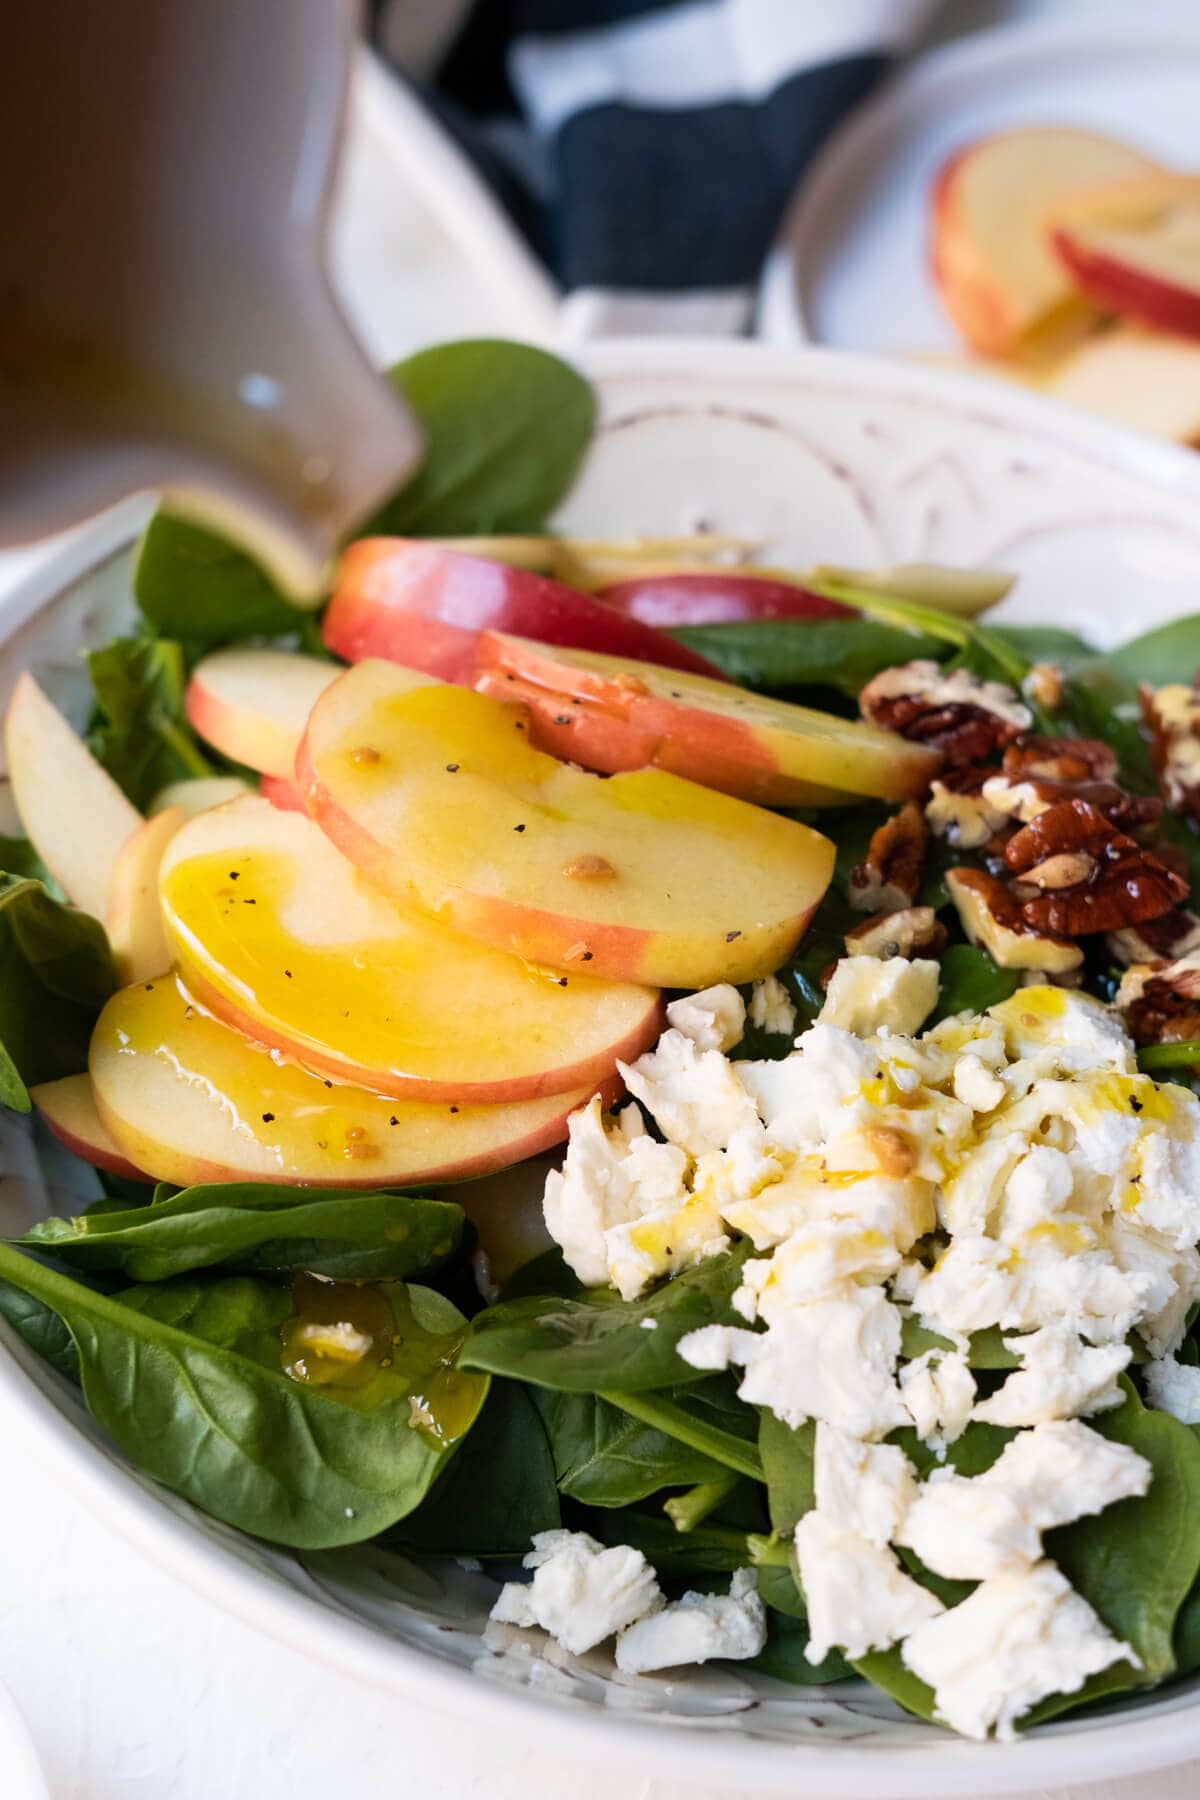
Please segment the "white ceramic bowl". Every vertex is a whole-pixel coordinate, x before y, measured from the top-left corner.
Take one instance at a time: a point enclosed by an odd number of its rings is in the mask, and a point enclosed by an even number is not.
[[[1029,398],[940,373],[820,352],[677,342],[593,345],[581,359],[598,380],[604,413],[596,445],[561,523],[590,534],[685,531],[700,523],[765,536],[771,558],[859,563],[927,559],[1010,566],[1024,576],[1008,616],[1079,626],[1108,642],[1200,604],[1200,461]],[[1089,1716],[1042,1728],[1010,1747],[968,1744],[901,1714],[889,1701],[858,1683],[804,1691],[730,1669],[702,1669],[678,1679],[621,1679],[605,1655],[532,1654],[525,1641],[486,1645],[481,1635],[494,1584],[453,1564],[429,1567],[374,1550],[293,1558],[222,1528],[134,1473],[91,1426],[75,1393],[3,1330],[0,1403],[35,1429],[63,1481],[146,1552],[239,1616],[361,1681],[450,1711],[525,1723],[530,1732],[614,1764],[762,1793],[917,1796],[1005,1793],[1153,1769],[1200,1754],[1200,1682],[1188,1682]],[[79,648],[103,641],[130,616],[128,543],[148,509],[135,503],[33,561],[0,603],[0,704],[19,667],[52,668],[62,692],[75,682]],[[73,1210],[96,1191],[89,1171],[36,1138],[24,1120],[0,1117],[0,1230],[48,1210]]]

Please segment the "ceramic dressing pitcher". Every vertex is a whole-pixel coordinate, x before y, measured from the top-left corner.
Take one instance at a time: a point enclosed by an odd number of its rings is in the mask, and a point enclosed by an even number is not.
[[[25,542],[72,523],[139,489],[161,488],[173,506],[243,542],[293,594],[316,593],[338,539],[401,483],[419,453],[416,429],[396,393],[371,369],[332,296],[323,261],[325,224],[358,10],[346,0],[13,0],[0,32],[0,545]]]

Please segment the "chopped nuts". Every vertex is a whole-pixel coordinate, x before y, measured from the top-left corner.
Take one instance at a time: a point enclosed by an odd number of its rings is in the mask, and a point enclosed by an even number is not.
[[[864,1135],[868,1146],[875,1157],[878,1167],[884,1175],[894,1179],[904,1179],[912,1173],[916,1160],[913,1148],[908,1138],[897,1128],[879,1125],[868,1127]]]
[[[935,836],[943,838],[957,849],[966,850],[982,848],[1008,823],[1006,815],[989,804],[986,791],[989,785],[986,770],[955,769],[946,771],[944,777],[933,781],[925,811],[926,822]]]
[[[1065,973],[1080,967],[1084,957],[1079,946],[1061,937],[1033,928],[1022,915],[1022,909],[1002,881],[982,871],[963,868],[947,871],[946,884],[968,941],[987,950],[999,967],[1037,970],[1049,973]]]
[[[1048,807],[1010,839],[1004,850],[1005,865],[1020,879],[1011,890],[1027,925],[1062,937],[1114,930],[1154,918],[1180,904],[1187,894],[1187,883],[1148,850],[1116,829],[1095,807],[1077,798]],[[1059,860],[1066,854],[1087,856],[1086,871],[1075,883],[1048,885],[1037,882],[1037,871],[1052,858],[1059,874],[1072,867]]]
[[[1156,689],[1143,685],[1139,692],[1143,716],[1151,735],[1151,755],[1158,777],[1161,791],[1168,805],[1200,820],[1200,693],[1182,684],[1171,684]]]
[[[1051,856],[1026,873],[1025,880],[1044,890],[1072,887],[1091,878],[1097,867],[1096,859],[1086,851],[1060,853]]]
[[[1126,970],[1113,1003],[1124,1015],[1127,1028],[1138,1044],[1187,1041],[1200,1036],[1200,952],[1194,952],[1162,966],[1134,965]]]
[[[615,877],[616,871],[613,865],[605,858],[597,854],[585,853],[571,860],[563,866],[562,872],[565,876],[587,880],[606,880]]]
[[[1012,688],[1000,682],[983,682],[962,668],[947,676],[934,661],[919,660],[881,671],[860,693],[860,711],[871,723],[940,750],[948,765],[979,763],[1030,728],[1034,719]]]
[[[1033,704],[1048,712],[1053,712],[1061,705],[1064,686],[1063,671],[1059,665],[1047,662],[1034,664],[1022,684],[1022,694]]]
[[[903,908],[868,919],[845,935],[844,942],[847,955],[871,956],[884,961],[899,956],[910,958],[929,953],[936,957],[945,948],[947,933],[931,906]]]
[[[1026,734],[1018,744],[1011,745],[1004,751],[1003,772],[1013,781],[1033,778],[1057,782],[1111,781],[1118,772],[1118,760],[1112,749],[1103,741],[1072,737],[1047,737]]]
[[[910,907],[919,888],[930,833],[920,807],[910,802],[872,834],[865,860],[851,871],[848,882],[849,903],[854,910],[874,914],[892,912]]]
[[[1109,934],[1105,942],[1105,948],[1115,961],[1124,968],[1134,964],[1146,964],[1156,968],[1200,949],[1200,917],[1185,908],[1178,908],[1137,926],[1125,928]]]

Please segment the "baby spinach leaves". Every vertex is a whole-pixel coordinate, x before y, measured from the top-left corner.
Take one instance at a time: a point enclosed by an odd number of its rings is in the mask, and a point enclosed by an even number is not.
[[[144,620],[162,637],[183,640],[200,648],[209,648],[240,637],[284,635],[297,629],[302,615],[249,556],[213,532],[160,510],[152,519],[141,540],[134,573],[134,593]]]
[[[434,1290],[392,1283],[378,1289],[395,1322],[395,1340],[359,1386],[319,1385],[294,1379],[282,1367],[282,1332],[294,1313],[288,1290],[253,1278],[189,1279],[102,1296],[8,1247],[0,1245],[0,1278],[57,1312],[75,1340],[85,1400],[97,1421],[140,1468],[216,1517],[273,1542],[300,1548],[324,1548],[372,1537],[416,1508],[473,1422],[487,1394],[487,1380],[463,1375],[452,1365],[466,1323],[454,1307]]]
[[[27,1086],[79,1072],[86,1067],[89,1038],[96,1016],[116,984],[106,933],[95,919],[53,898],[39,880],[0,874],[0,1103],[22,1112],[31,1109]]]
[[[579,1393],[598,1393],[610,1388],[638,1392],[698,1381],[702,1374],[680,1358],[675,1347],[684,1334],[708,1324],[730,1321],[730,1301],[751,1246],[744,1244],[709,1258],[638,1301],[623,1302],[611,1289],[587,1289],[575,1297],[532,1295],[502,1302],[478,1317],[463,1355],[463,1366]]]
[[[930,1025],[962,1012],[981,1013],[1009,997],[1017,988],[1020,971],[1000,968],[986,951],[967,944],[955,944],[948,947],[941,958],[939,997]]]
[[[722,1464],[598,1396],[540,1388],[531,1390],[552,1450],[558,1488],[565,1496],[595,1507],[623,1507],[644,1499],[666,1487],[683,1486],[715,1479],[725,1471]]]
[[[948,649],[935,638],[914,631],[861,618],[755,621],[676,628],[670,634],[718,666],[731,680],[762,691],[775,692],[805,688],[833,688],[854,700],[865,683],[882,669],[917,658],[942,658]]]
[[[162,788],[180,779],[212,775],[215,767],[201,752],[183,712],[186,669],[182,645],[165,638],[137,637],[116,639],[87,658],[96,706],[88,740],[91,750],[137,808],[144,811]]]
[[[553,1455],[533,1394],[517,1383],[494,1380],[486,1402],[467,1439],[418,1510],[400,1523],[389,1536],[389,1541],[432,1554],[486,1557],[520,1557],[528,1550],[533,1534],[558,1527],[561,1521]]]
[[[137,1283],[161,1281],[202,1268],[227,1268],[247,1272],[276,1272],[303,1269],[329,1278],[358,1281],[409,1277],[430,1272],[454,1254],[462,1241],[465,1219],[460,1207],[448,1202],[398,1194],[322,1192],[257,1184],[229,1184],[160,1191],[152,1205],[115,1210],[108,1202],[73,1219],[52,1218],[35,1225],[19,1242],[87,1271],[118,1271]]]

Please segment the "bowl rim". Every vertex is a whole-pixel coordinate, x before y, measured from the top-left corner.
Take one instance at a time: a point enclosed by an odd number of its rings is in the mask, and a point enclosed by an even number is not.
[[[743,1786],[752,1780],[763,1793],[792,1793],[806,1784],[828,1796],[865,1797],[879,1794],[881,1756],[886,1756],[888,1792],[898,1800],[933,1800],[933,1796],[1008,1794],[1060,1782],[1146,1773],[1200,1756],[1200,1693],[1155,1714],[1153,1732],[1144,1731],[1147,1708],[1136,1704],[1080,1725],[1068,1719],[1008,1746],[951,1738],[905,1747],[842,1739],[815,1746],[737,1736],[699,1720],[688,1726],[590,1707],[549,1705],[525,1689],[492,1684],[329,1607],[318,1617],[311,1598],[215,1547],[165,1495],[128,1478],[116,1455],[80,1431],[40,1388],[32,1372],[43,1365],[1,1321],[0,1402],[55,1471],[104,1522],[166,1571],[252,1627],[385,1693],[424,1700],[443,1713],[471,1713],[503,1730],[527,1727],[568,1759],[594,1744],[615,1765]],[[1200,502],[1200,458],[1036,396],[1011,394],[959,372],[916,368],[825,349],[677,339],[612,341],[572,347],[572,358],[605,385],[640,378],[694,380],[697,364],[723,377],[775,385],[787,381],[928,404],[931,398],[967,420],[1030,430],[1104,466],[1144,480],[1176,505]],[[0,645],[71,584],[128,545],[151,511],[151,501],[139,495],[21,560],[7,589],[0,564]]]

